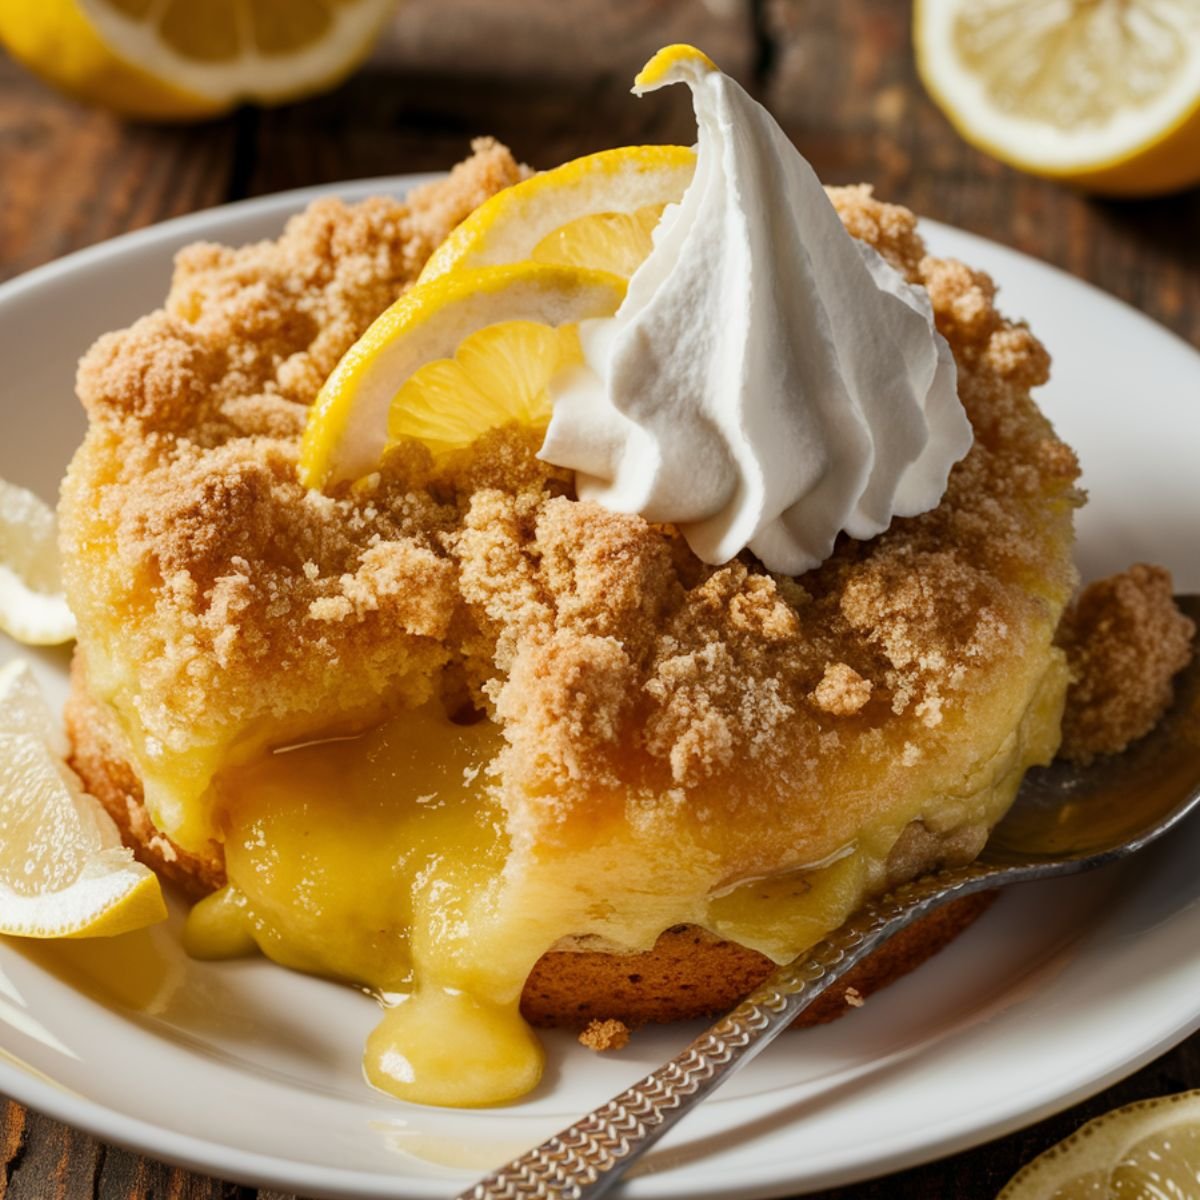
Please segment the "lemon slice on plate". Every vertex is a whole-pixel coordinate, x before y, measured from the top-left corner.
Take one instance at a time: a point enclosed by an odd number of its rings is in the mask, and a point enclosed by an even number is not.
[[[52,510],[31,492],[0,480],[0,630],[27,644],[60,644],[75,637],[75,621],[63,595],[59,571],[55,518]]]
[[[16,661],[0,669],[0,934],[43,938],[109,936],[127,932],[165,919],[166,911],[158,878],[124,847],[117,827],[96,799],[83,791],[78,779],[62,759],[67,746],[38,691],[28,666]]]
[[[612,315],[624,297],[625,281],[616,275],[579,268],[524,262],[508,266],[458,270],[413,287],[385,312],[348,351],[322,389],[309,416],[302,443],[299,467],[302,481],[310,487],[359,478],[375,470],[388,445],[408,436],[422,440],[436,455],[467,446],[487,430],[514,421],[534,425],[544,424],[550,415],[546,387],[554,374],[580,357],[572,327],[582,319]]]
[[[500,265],[531,259],[631,274],[650,248],[649,233],[667,204],[679,201],[694,173],[695,153],[690,148],[668,145],[621,147],[576,159],[498,192],[463,221],[430,258],[420,278],[422,283],[457,269]]]
[[[1180,189],[1200,180],[1200,4],[1186,0],[917,0],[914,15],[914,40],[919,70],[928,90],[965,139],[994,156],[1021,169],[1112,195],[1148,195]]]
[[[1005,1187],[996,1200],[1144,1200],[1149,1197],[1194,1197],[1200,1190],[1200,1090],[1136,1102],[1093,1120],[1028,1164]]]
[[[0,41],[17,58],[49,82],[82,99],[133,117],[156,119],[197,119],[225,111],[240,101],[279,102],[333,86],[366,56],[395,0],[44,0],[0,0]]]

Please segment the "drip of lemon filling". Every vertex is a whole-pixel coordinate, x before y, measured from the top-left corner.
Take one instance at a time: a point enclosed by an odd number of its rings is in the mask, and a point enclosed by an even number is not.
[[[888,813],[825,861],[725,889],[713,888],[713,857],[681,835],[670,844],[646,845],[623,823],[595,830],[592,841],[564,852],[539,850],[520,857],[512,851],[489,767],[502,738],[491,722],[457,725],[433,709],[405,713],[358,737],[305,744],[223,772],[216,783],[229,884],[194,907],[187,928],[187,949],[201,957],[226,957],[258,948],[285,966],[364,985],[388,1007],[366,1046],[365,1071],[371,1084],[404,1100],[458,1106],[504,1103],[531,1091],[543,1070],[540,1044],[519,1015],[521,989],[536,960],[550,948],[578,945],[630,950],[648,948],[663,929],[693,923],[782,961],[795,955],[845,919],[883,880],[886,858],[907,822],[919,817],[936,830],[994,823],[1011,802],[1026,766],[1049,759],[1057,743],[1065,673],[1054,658],[1021,721],[953,795],[914,797],[912,811]]]

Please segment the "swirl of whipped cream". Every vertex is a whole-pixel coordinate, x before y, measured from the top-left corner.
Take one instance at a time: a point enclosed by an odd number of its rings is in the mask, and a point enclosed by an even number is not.
[[[615,510],[677,525],[702,561],[723,564],[747,547],[772,571],[796,575],[826,560],[841,529],[861,540],[885,531],[895,516],[914,516],[939,504],[951,468],[970,448],[972,432],[957,395],[955,364],[947,343],[935,330],[930,302],[874,251],[847,234],[815,174],[768,112],[698,51],[679,46],[659,53],[635,82],[635,95],[678,81],[691,87],[699,132],[695,175],[679,204],[668,208],[655,231],[653,250],[631,278],[625,300],[614,316],[580,324],[585,363],[560,374],[552,386],[553,413],[540,457],[577,472],[577,495]]]

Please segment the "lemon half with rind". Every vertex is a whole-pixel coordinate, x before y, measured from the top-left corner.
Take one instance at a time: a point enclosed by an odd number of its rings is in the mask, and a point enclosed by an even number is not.
[[[1173,191],[1200,181],[1200,6],[1186,0],[1067,0],[1051,5],[1038,0],[917,0],[913,16],[918,69],[930,93],[967,142],[1020,169],[1104,194],[1139,196]]]
[[[569,223],[597,214],[629,214],[679,201],[691,180],[695,165],[695,152],[687,147],[668,145],[622,147],[582,157],[533,176],[494,195],[465,219],[433,254],[420,276],[421,283],[459,269],[514,263],[531,258],[539,244]]]
[[[410,379],[425,365],[452,358],[468,338],[490,327],[525,322],[554,329],[586,319],[611,315],[624,297],[625,281],[616,275],[573,267],[523,262],[506,266],[460,269],[413,287],[386,311],[348,351],[320,392],[311,412],[302,441],[299,468],[301,481],[311,489],[362,477],[376,469],[389,443],[404,429],[401,417],[393,413],[393,405]],[[506,419],[527,419],[527,383],[518,384],[515,372],[510,405],[473,410],[470,391],[442,388],[440,404],[455,417],[461,438],[474,429],[474,437]],[[516,343],[502,338],[489,347],[498,353]],[[432,438],[431,450],[444,449]]]
[[[40,938],[69,938],[119,935],[161,921],[167,916],[159,881],[122,843],[116,824],[95,798],[87,794],[61,756],[65,745],[25,663],[13,662],[0,669],[0,934]]]
[[[333,86],[366,56],[396,0],[387,0],[200,0],[0,0],[0,40],[13,56],[54,85],[77,97],[128,116],[156,120],[198,119],[218,114],[245,100],[274,104]]]
[[[1195,1196],[1200,1169],[1200,1091],[1195,1090],[1136,1102],[1096,1118],[1025,1166],[1003,1189],[996,1200],[1145,1200],[1149,1197]]]
[[[60,577],[54,512],[34,494],[0,479],[0,630],[19,641],[31,645],[51,645],[65,643],[75,637],[75,621],[64,596]]]

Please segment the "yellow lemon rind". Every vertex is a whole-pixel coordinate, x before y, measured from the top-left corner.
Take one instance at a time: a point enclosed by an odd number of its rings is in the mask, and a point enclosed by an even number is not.
[[[695,151],[675,144],[618,147],[579,158],[535,175],[494,195],[463,221],[431,256],[418,281],[423,283],[457,269],[491,266],[528,259],[535,246],[559,227],[578,217],[609,211],[631,212],[649,205],[677,202],[690,182],[695,166]]]
[[[113,937],[166,920],[167,911],[159,880],[151,870],[133,861],[131,851],[129,862],[114,873],[73,885],[62,892],[34,898],[19,897],[0,888],[0,934],[38,939]],[[46,923],[45,910],[62,906],[83,908],[87,916],[71,923]]]
[[[694,46],[684,43],[675,43],[662,48],[649,59],[635,77],[633,89],[636,93],[656,88],[670,81],[674,68],[681,64],[696,64],[705,72],[719,72],[719,68],[709,56]]]

